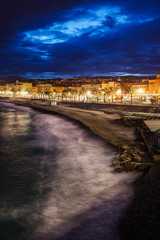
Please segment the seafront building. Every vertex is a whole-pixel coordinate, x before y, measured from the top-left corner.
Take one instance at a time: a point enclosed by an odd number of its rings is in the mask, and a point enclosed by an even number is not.
[[[60,95],[62,99],[68,99],[73,100],[77,99],[86,100],[93,100],[95,99],[103,101],[111,101],[111,98],[117,100],[128,100],[132,97],[134,100],[141,101],[148,101],[154,95],[160,95],[160,74],[157,74],[157,78],[147,79],[137,79],[117,78],[83,78],[61,79],[56,79],[55,81],[51,79],[44,80],[36,80],[15,81],[11,83],[11,81],[4,81],[0,80],[0,94],[2,95],[30,97],[33,95],[33,97],[45,97],[49,96],[49,98],[55,97],[57,95],[59,100]]]
[[[43,93],[47,94],[52,93],[52,84],[44,84],[46,83],[43,84],[39,83],[41,84],[37,84],[37,87],[38,93],[42,93],[45,94]]]
[[[12,91],[14,87],[14,84],[6,84],[5,86],[5,90],[8,91]],[[2,91],[2,90],[1,89],[1,91]]]
[[[102,84],[84,84],[82,85],[81,86],[82,90],[87,91],[91,91],[94,90],[92,91],[97,90],[101,90],[102,88]]]
[[[133,91],[136,95],[136,93],[139,94],[147,94],[148,92],[148,83],[143,82],[145,83],[141,82],[140,84],[138,83],[133,84],[131,87],[133,88]]]
[[[157,74],[157,78],[152,80],[149,80],[149,94],[160,94],[160,74]]]
[[[64,91],[66,88],[62,86],[52,86],[52,93],[55,92],[60,92],[60,93]]]
[[[120,88],[120,84],[119,81],[115,81],[111,80],[109,81],[104,81],[102,84],[102,90],[108,89],[111,88],[116,89]]]
[[[22,82],[20,83],[19,83],[15,86],[17,87],[17,91],[26,92],[27,92],[31,93],[32,91],[32,83],[26,83],[28,82],[24,83]]]

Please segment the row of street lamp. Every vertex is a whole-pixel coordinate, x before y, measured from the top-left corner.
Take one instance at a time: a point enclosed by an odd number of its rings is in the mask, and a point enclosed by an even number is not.
[[[124,97],[125,102],[126,101],[131,101],[131,97],[132,99],[134,96],[134,100],[141,102],[142,101],[140,101],[143,96],[148,102],[151,97],[149,94],[143,94],[143,90],[142,89],[138,89],[138,94],[128,94],[123,94],[121,89],[118,89],[116,93],[117,94],[106,94],[105,91],[101,91],[101,94],[97,95],[98,94],[94,94],[89,90],[84,94],[79,92],[76,94],[72,94],[71,92],[67,92],[65,95],[63,92],[53,92],[53,94],[37,93],[30,92],[24,91],[15,92],[11,91],[0,91],[0,96],[15,97],[24,97],[28,98],[45,99],[62,100],[60,101],[66,100],[75,101],[94,102],[95,102],[96,99],[96,102],[107,102],[120,101],[122,102]]]

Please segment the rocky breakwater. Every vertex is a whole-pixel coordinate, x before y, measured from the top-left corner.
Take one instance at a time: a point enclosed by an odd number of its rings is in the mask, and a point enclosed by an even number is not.
[[[142,170],[152,165],[153,165],[153,163],[147,162],[146,163],[144,159],[146,159],[145,157],[146,153],[142,151],[138,148],[136,147],[132,147],[132,148],[127,145],[125,145],[120,148],[118,153],[115,158],[113,162],[114,167],[115,165],[115,170],[116,172],[129,171],[138,170]]]
[[[139,170],[143,170],[154,164],[153,160],[151,156],[148,152],[148,151],[143,142],[143,148],[142,145],[139,143],[143,140],[142,139],[140,140],[140,135],[138,130],[139,139],[140,141],[138,142],[137,146],[124,145],[121,147],[119,149],[118,153],[115,158],[113,162],[113,164],[115,167],[115,171],[117,172]],[[142,126],[143,122],[143,117],[141,116],[136,116],[128,114],[128,116],[126,116],[124,115],[120,120],[122,124],[129,126],[133,126],[137,129],[139,130]]]

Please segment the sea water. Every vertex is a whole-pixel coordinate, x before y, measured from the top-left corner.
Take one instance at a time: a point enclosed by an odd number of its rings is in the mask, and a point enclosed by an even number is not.
[[[138,173],[115,173],[111,163],[116,154],[115,149],[103,140],[85,128],[70,120],[56,115],[46,114],[24,107],[8,103],[0,103],[0,239],[5,240],[109,240],[118,239],[116,228],[118,223],[119,217],[128,206],[132,199],[133,195],[132,183],[137,177]]]

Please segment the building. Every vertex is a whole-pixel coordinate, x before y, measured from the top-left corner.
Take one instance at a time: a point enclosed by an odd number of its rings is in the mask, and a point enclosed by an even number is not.
[[[113,89],[121,87],[120,86],[120,82],[114,81],[110,81],[106,82],[103,82],[102,85],[102,91],[104,89],[108,89],[113,88]]]
[[[148,83],[144,82],[140,82],[142,83],[134,83],[132,86],[132,87],[134,94],[139,94],[137,95],[141,94],[142,95],[143,94],[147,94],[149,89],[149,87]]]
[[[9,84],[9,83],[5,85],[6,87],[6,91],[13,91],[14,87],[14,84]]]
[[[81,92],[82,91],[82,87],[78,87],[74,86],[75,87],[70,86],[69,85],[68,90],[73,91]]]
[[[53,86],[52,88],[52,92],[55,92],[53,91],[58,92],[62,92],[67,88],[60,86]]]
[[[47,94],[52,93],[53,89],[52,91],[52,84],[37,84],[37,89],[39,93]]]
[[[83,84],[85,85],[81,85],[82,89],[82,90],[86,91],[97,90],[101,90],[102,88],[102,84]]]
[[[32,83],[21,83],[21,91],[26,92],[30,92],[31,94],[32,90]]]
[[[32,86],[32,92],[37,93],[38,93],[38,89],[37,84],[36,86]]]
[[[149,80],[149,94],[160,94],[160,74],[157,74],[157,78],[152,80]]]
[[[6,86],[4,85],[0,85],[0,91],[5,91],[6,90]]]

